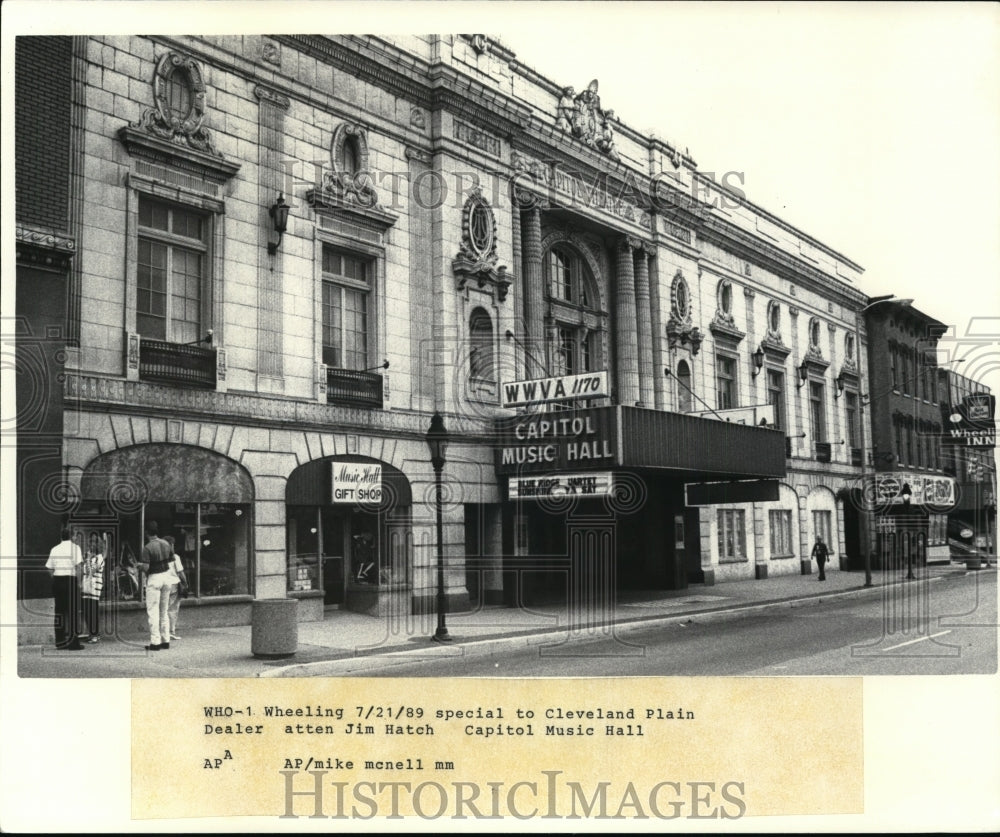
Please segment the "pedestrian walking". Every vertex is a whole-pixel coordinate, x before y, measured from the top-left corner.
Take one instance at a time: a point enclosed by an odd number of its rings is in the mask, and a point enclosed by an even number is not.
[[[822,581],[826,580],[825,571],[825,565],[829,554],[828,549],[823,540],[822,536],[817,535],[815,544],[812,551],[812,557],[817,563],[819,570],[819,576],[818,580]]]
[[[187,596],[188,584],[182,560],[175,552],[176,546],[174,537],[169,535],[165,539],[170,546],[172,554],[171,564],[169,571],[175,580],[170,589],[168,613],[169,627],[169,639],[180,639],[176,632],[181,598]]]
[[[89,638],[88,642],[92,644],[99,642],[100,638],[99,613],[99,602],[103,591],[105,563],[105,554],[107,547],[107,535],[100,536],[95,532],[90,535],[88,547],[83,560],[82,579],[82,593],[84,616]]]
[[[79,596],[78,581],[82,556],[79,546],[72,540],[73,532],[67,525],[61,529],[61,542],[52,548],[45,566],[49,570],[53,584],[55,647],[61,650],[83,650],[77,631],[77,621],[79,609],[78,600]]]
[[[169,649],[169,594],[172,583],[172,576],[169,570],[173,554],[169,544],[158,536],[158,527],[156,521],[149,521],[146,526],[147,543],[143,548],[138,566],[147,573],[146,589],[146,606],[150,640],[145,650],[156,651]]]

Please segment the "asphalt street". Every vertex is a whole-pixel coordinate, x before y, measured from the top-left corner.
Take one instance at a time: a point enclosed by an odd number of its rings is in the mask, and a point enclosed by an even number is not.
[[[996,573],[974,573],[914,581],[857,597],[826,599],[774,607],[750,613],[696,616],[682,623],[644,623],[618,630],[611,635],[525,649],[505,649],[493,655],[399,664],[366,672],[365,676],[528,677],[710,675],[869,675],[984,674],[997,672],[997,602]]]

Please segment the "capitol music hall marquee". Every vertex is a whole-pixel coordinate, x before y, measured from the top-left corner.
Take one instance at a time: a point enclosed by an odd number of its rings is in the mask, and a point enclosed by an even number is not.
[[[699,507],[702,503],[777,499],[777,478],[784,476],[784,434],[766,428],[723,422],[708,418],[611,404],[526,413],[499,421],[495,463],[506,501],[504,515],[505,561],[520,572],[506,574],[520,580],[517,590],[504,589],[508,600],[524,603],[573,587],[576,574],[586,573],[591,583],[607,582],[625,589],[676,589],[706,580],[701,547]]]

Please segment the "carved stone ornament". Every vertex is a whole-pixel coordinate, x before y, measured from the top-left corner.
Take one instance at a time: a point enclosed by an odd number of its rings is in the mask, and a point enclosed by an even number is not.
[[[410,117],[410,125],[421,130],[426,129],[426,117],[424,111],[420,108],[415,106],[411,108]]]
[[[823,357],[820,345],[821,333],[821,325],[819,319],[814,317],[810,319],[808,327],[808,348],[806,354],[806,358],[816,359],[822,361]]]
[[[205,97],[206,89],[199,63],[189,56],[172,51],[161,55],[157,62],[152,83],[153,89],[154,107],[146,109],[138,121],[132,124],[133,128],[144,130],[160,138],[174,142],[183,143],[196,150],[219,156],[213,146],[209,132],[202,125],[205,112]]]
[[[688,346],[694,356],[698,354],[703,337],[699,329],[692,324],[690,301],[690,291],[686,280],[682,273],[678,270],[671,284],[671,312],[666,327],[669,348],[673,349],[679,346]]]
[[[614,123],[618,121],[613,110],[602,110],[598,90],[598,82],[595,78],[581,93],[576,94],[573,87],[564,87],[557,108],[556,126],[561,130],[571,134],[586,145],[599,151],[616,160],[619,156],[614,144]]]
[[[280,46],[277,42],[264,38],[261,43],[261,58],[266,62],[279,67],[281,63],[281,55]]]
[[[506,276],[506,266],[497,266],[497,230],[495,214],[479,188],[476,188],[465,203],[462,218],[462,243],[453,261],[453,271],[458,279],[457,290],[464,291],[469,281],[475,281],[478,287],[492,286],[495,290],[497,301],[505,301],[511,282]]]
[[[463,36],[469,41],[478,56],[490,51],[491,46],[491,42],[485,34],[470,34]]]
[[[733,313],[733,285],[728,279],[722,279],[717,286],[717,306],[715,314],[709,328],[717,338],[722,336],[737,344],[745,337],[745,333],[737,327]]]
[[[331,143],[331,171],[327,173],[324,185],[335,201],[372,208],[378,205],[378,198],[370,172],[366,127],[351,123],[342,123],[335,129]],[[344,160],[352,160],[354,165],[345,167]]]

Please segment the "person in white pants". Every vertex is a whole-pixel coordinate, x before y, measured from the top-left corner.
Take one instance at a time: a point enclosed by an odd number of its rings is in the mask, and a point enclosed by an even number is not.
[[[147,542],[142,550],[139,567],[147,573],[146,592],[146,606],[150,637],[149,645],[145,646],[148,651],[168,650],[170,637],[168,608],[170,589],[175,580],[170,570],[173,553],[168,543],[158,537],[158,529],[156,521],[149,521],[146,526]]]
[[[169,571],[173,577],[174,583],[170,589],[168,610],[169,626],[169,639],[180,639],[176,632],[182,591],[186,591],[188,586],[182,560],[175,552],[176,547],[175,540],[172,536],[168,535],[165,539],[170,546],[172,553],[171,565]]]

